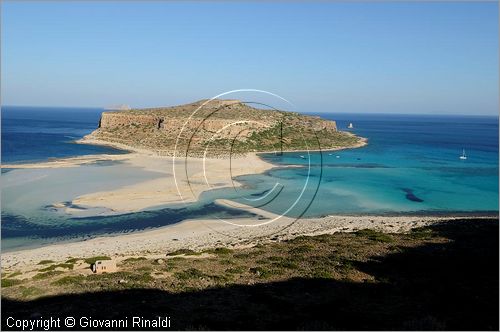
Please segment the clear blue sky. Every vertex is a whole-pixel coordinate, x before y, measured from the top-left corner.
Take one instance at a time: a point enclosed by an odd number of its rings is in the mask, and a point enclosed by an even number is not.
[[[126,1],[104,2],[28,2],[2,1],[1,89],[3,105],[74,106],[105,106],[122,103],[137,107],[179,104],[213,96],[225,91],[241,88],[253,88],[271,91],[293,101],[301,111],[498,114],[499,98],[498,3],[432,3],[426,2],[394,3],[294,2],[290,3],[170,2],[138,2]]]

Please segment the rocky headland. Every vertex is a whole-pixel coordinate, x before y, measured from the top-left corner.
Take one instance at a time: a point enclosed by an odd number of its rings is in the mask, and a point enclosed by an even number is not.
[[[331,150],[358,147],[366,144],[366,140],[347,132],[338,131],[335,121],[324,120],[317,116],[302,115],[298,113],[267,109],[257,109],[237,100],[202,100],[190,104],[168,107],[111,111],[103,112],[96,130],[82,139],[80,143],[104,144],[140,152],[147,152],[162,156],[182,155],[216,157],[251,152],[314,150]]]

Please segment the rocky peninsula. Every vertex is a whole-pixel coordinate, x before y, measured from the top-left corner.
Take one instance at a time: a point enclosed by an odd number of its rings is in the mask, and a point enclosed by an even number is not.
[[[82,139],[80,143],[105,144],[138,152],[146,152],[161,156],[172,156],[175,152],[180,155],[217,157],[240,153],[274,151],[327,150],[358,147],[366,144],[366,140],[347,132],[338,131],[335,121],[324,120],[317,116],[302,115],[298,113],[269,109],[259,109],[237,100],[203,100],[189,104],[169,107],[112,111],[103,112],[97,129]]]

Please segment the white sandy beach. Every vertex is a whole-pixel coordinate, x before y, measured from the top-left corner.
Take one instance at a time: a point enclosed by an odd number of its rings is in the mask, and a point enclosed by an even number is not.
[[[235,226],[220,220],[206,219],[187,220],[180,223],[155,229],[130,234],[95,238],[85,241],[55,244],[33,249],[21,250],[2,254],[2,267],[4,271],[14,270],[27,271],[43,260],[63,261],[71,257],[90,257],[100,255],[106,255],[119,260],[128,257],[141,256],[155,258],[164,256],[169,252],[183,248],[198,250],[220,246],[225,247],[241,247],[252,246],[258,243],[273,241],[281,241],[303,235],[309,236],[342,232],[351,232],[363,229],[374,229],[390,233],[406,232],[414,228],[424,226],[443,221],[453,221],[455,217],[405,216],[390,217],[386,216],[329,216],[321,218],[294,219],[286,217],[282,217],[271,223],[256,227]],[[265,220],[250,218],[236,220],[241,225],[253,225],[277,217],[270,212],[260,211]],[[218,204],[228,204],[228,201],[218,201]]]

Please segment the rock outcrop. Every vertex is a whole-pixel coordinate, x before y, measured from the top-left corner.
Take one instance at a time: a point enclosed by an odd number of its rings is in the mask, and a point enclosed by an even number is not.
[[[163,155],[171,155],[175,152],[182,154],[200,155],[207,151],[212,155],[224,155],[228,153],[242,153],[252,151],[277,151],[329,149],[358,146],[361,139],[351,134],[337,131],[335,121],[324,120],[317,116],[308,116],[296,113],[254,108],[237,100],[213,100],[211,101],[201,101],[190,104],[171,107],[143,109],[137,109],[122,111],[103,112],[97,130],[85,137],[84,141],[98,141],[111,144],[116,144],[133,149],[144,149]]]

